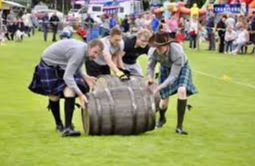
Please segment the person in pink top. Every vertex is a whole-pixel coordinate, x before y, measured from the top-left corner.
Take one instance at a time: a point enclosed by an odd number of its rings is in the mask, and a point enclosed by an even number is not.
[[[170,30],[170,36],[171,38],[175,38],[176,37],[176,33],[178,28],[178,22],[177,17],[174,13],[169,20],[167,22],[168,25]]]

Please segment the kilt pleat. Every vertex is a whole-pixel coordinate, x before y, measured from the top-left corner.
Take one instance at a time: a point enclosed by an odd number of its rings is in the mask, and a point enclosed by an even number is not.
[[[180,73],[178,77],[173,84],[170,85],[160,90],[160,95],[162,99],[164,99],[168,97],[177,93],[179,87],[186,87],[187,93],[188,96],[192,95],[198,92],[196,88],[193,83],[192,78],[192,74],[191,69],[188,63],[186,63],[181,69]],[[164,66],[161,66],[160,69],[159,84],[163,83],[166,80],[170,73],[171,70],[172,69]]]
[[[35,68],[34,75],[33,73],[33,78],[28,88],[33,92],[39,94],[48,96],[50,95],[59,96],[63,97],[63,91],[66,86],[64,79],[63,81],[64,70],[60,68],[49,66],[43,62],[41,59],[41,61]],[[77,74],[74,77],[76,83],[83,93],[85,93],[89,91],[88,85],[84,82],[81,75]]]

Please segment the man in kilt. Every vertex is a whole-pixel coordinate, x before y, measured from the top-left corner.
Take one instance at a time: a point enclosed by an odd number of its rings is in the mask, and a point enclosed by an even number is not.
[[[130,72],[132,74],[138,75],[142,76],[142,69],[139,63],[137,63],[137,59],[140,55],[147,54],[149,49],[149,45],[148,45],[150,37],[151,37],[151,33],[150,31],[146,29],[139,30],[136,36],[133,36],[124,38],[124,51],[125,53],[122,59],[124,63],[124,68]]]
[[[150,84],[153,83],[154,69],[158,61],[160,64],[160,70],[159,85],[154,91],[155,95],[159,90],[161,98],[159,109],[159,113],[160,115],[159,119],[157,123],[157,127],[162,127],[166,123],[166,119],[165,114],[168,108],[169,97],[177,93],[178,97],[177,106],[177,122],[176,133],[185,135],[188,134],[183,128],[183,123],[185,111],[187,103],[187,97],[196,93],[197,93],[197,89],[195,87],[192,82],[192,76],[191,69],[189,65],[187,57],[184,52],[183,47],[179,43],[172,40],[166,35],[163,33],[155,33],[150,39],[150,44],[154,47],[149,50],[149,59],[147,68],[148,82],[146,83]]]
[[[56,131],[63,132],[61,136],[80,136],[80,131],[75,131],[72,124],[72,120],[75,103],[75,97],[78,96],[80,101],[81,106],[83,109],[88,101],[85,95],[89,90],[95,84],[96,78],[88,75],[86,73],[81,67],[85,62],[86,60],[90,59],[90,60],[94,59],[100,55],[103,49],[103,43],[99,40],[94,40],[87,44],[81,42],[74,39],[65,39],[57,42],[48,47],[43,53],[41,59],[39,63],[35,68],[33,79],[29,87],[30,90],[35,93],[47,96],[49,96],[49,108],[50,108],[56,123]],[[60,117],[60,106],[59,99],[64,97],[65,101],[64,105],[65,115],[65,128],[63,125],[62,121]]]
[[[112,72],[109,70],[112,70],[116,76],[121,77],[125,77],[125,75],[123,71],[120,70],[123,69],[124,65],[123,64],[122,57],[124,53],[123,48],[124,50],[124,43],[122,38],[122,34],[121,30],[116,27],[115,27],[111,29],[110,34],[110,35],[100,39],[103,43],[104,45],[104,49],[102,55],[101,55],[97,58],[93,60],[89,61],[86,62],[86,69],[88,74],[92,76],[98,77],[100,75],[110,74]]]

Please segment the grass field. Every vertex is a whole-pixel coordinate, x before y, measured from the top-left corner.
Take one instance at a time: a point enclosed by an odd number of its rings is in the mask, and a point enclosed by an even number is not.
[[[186,49],[193,71],[194,81],[199,91],[197,95],[191,97],[189,103],[193,106],[193,110],[187,113],[184,125],[188,132],[189,136],[181,136],[174,133],[176,122],[176,97],[170,98],[170,106],[167,114],[168,122],[163,128],[137,136],[82,136],[78,138],[62,138],[56,133],[51,113],[46,110],[47,98],[32,93],[26,89],[31,80],[34,67],[39,60],[42,52],[51,42],[43,43],[41,34],[26,40],[22,43],[8,43],[4,46],[0,46],[0,162],[0,166],[70,165],[74,166],[87,165],[121,165],[129,166],[133,165],[148,166],[160,165],[171,166],[191,166],[195,165],[202,166],[251,166],[255,165],[255,121],[255,73],[255,57],[250,55],[246,56],[229,56],[205,50],[205,46],[199,51],[193,51]],[[80,111],[76,110],[74,120],[75,127],[82,131]],[[145,68],[146,57],[141,57],[140,61]]]

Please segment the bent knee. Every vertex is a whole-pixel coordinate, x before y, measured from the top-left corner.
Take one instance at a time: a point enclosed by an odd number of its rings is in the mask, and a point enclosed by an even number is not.
[[[161,99],[160,104],[159,108],[160,107],[162,109],[167,109],[169,101],[169,98],[165,99]]]
[[[67,87],[64,89],[64,97],[75,97],[75,92],[71,89]]]
[[[187,98],[187,94],[186,87],[179,87],[178,90],[178,97],[181,99],[186,99]]]
[[[59,96],[55,96],[51,95],[50,97],[49,95],[49,99],[52,101],[54,101],[54,102],[59,100],[61,98]]]

